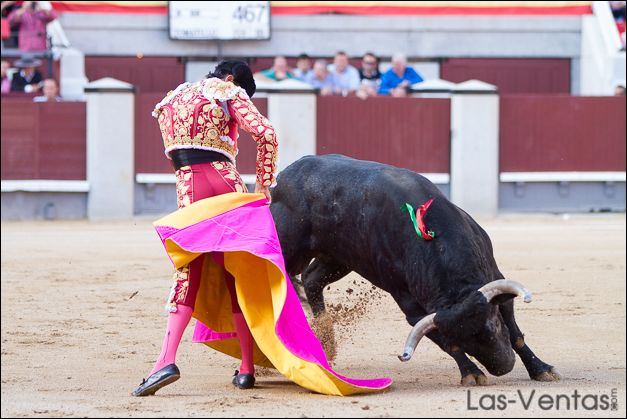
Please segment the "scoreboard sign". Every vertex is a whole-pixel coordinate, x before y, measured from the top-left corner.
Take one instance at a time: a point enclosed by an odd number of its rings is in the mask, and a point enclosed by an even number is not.
[[[265,40],[270,39],[270,1],[168,1],[169,25],[169,35],[171,39],[180,40]]]

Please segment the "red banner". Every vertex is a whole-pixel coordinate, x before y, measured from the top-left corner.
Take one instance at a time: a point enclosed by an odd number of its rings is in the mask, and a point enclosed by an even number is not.
[[[465,2],[455,1],[337,1],[271,1],[271,14],[276,15],[350,14],[355,15],[579,15],[591,13],[591,2],[571,1],[471,1]],[[101,13],[144,14],[167,14],[167,1],[52,1],[55,10],[62,12]]]

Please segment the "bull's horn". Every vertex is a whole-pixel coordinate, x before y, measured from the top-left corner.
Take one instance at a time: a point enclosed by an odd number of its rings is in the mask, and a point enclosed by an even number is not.
[[[484,295],[488,302],[489,302],[495,297],[501,294],[513,294],[518,296],[522,296],[525,303],[531,302],[532,296],[530,292],[521,284],[515,281],[504,279],[500,279],[489,283],[480,288],[479,291]]]
[[[403,355],[399,355],[398,358],[403,362],[409,361],[411,358],[420,340],[428,333],[433,330],[437,328],[434,322],[434,318],[437,313],[433,313],[423,318],[415,325],[407,338]]]

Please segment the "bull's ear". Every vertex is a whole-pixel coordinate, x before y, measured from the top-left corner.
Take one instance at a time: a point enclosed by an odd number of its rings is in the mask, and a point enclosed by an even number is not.
[[[517,295],[515,294],[503,293],[492,298],[491,303],[491,304],[498,305],[506,303],[513,299],[517,297]]]

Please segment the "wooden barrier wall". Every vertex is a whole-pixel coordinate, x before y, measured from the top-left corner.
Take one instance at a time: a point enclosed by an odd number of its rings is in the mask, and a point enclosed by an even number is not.
[[[626,102],[624,97],[578,97],[563,95],[504,95],[500,102],[500,172],[586,171],[626,171],[626,133],[625,122]],[[398,98],[373,98],[363,101],[357,98],[319,97],[317,105],[317,154],[342,153],[359,159],[374,160],[425,173],[450,173],[450,103],[448,99]],[[48,179],[67,180],[86,180],[86,102],[33,103],[30,98],[4,97],[1,106],[2,180]],[[172,169],[163,154],[163,145],[156,121],[150,114],[154,106],[162,97],[162,93],[136,95],[135,154],[135,173],[172,173]],[[255,143],[247,134],[241,133],[239,143],[238,170],[246,175],[255,173]],[[254,100],[261,113],[268,115],[267,98],[258,98]]]
[[[365,160],[371,160],[393,165],[424,173],[450,173],[450,99],[404,98],[378,97],[364,100],[354,97],[342,97],[328,96],[318,97],[317,108],[317,154],[325,154],[338,153]]]
[[[500,97],[500,172],[592,171],[626,171],[626,125],[625,120],[626,102],[625,97],[580,97],[564,95],[513,95]]]
[[[3,98],[1,106],[1,143],[2,153],[1,176],[2,180],[48,179],[57,180],[86,180],[86,102],[33,103],[31,98]]]

